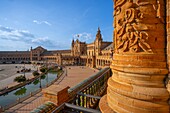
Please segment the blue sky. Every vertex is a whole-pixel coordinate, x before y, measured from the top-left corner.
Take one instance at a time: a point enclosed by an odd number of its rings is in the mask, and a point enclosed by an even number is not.
[[[79,34],[79,39],[88,43],[92,42],[95,38],[98,26],[100,26],[101,31],[104,41],[112,41],[112,37],[113,27],[112,28],[113,21],[113,4],[112,0],[0,0],[0,51],[19,50],[28,50],[31,46],[34,48],[39,45],[45,48],[50,50],[65,49],[69,49],[71,45],[71,40],[77,38],[77,34]]]

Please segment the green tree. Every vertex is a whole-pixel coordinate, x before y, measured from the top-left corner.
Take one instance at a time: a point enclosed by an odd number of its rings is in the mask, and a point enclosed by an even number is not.
[[[22,75],[18,76],[13,80],[16,82],[20,83],[21,82],[25,82],[26,81],[26,77]]]
[[[45,79],[46,77],[46,75],[42,75],[41,78],[41,79]]]
[[[37,79],[33,81],[33,84],[36,85],[40,82],[39,79]]]
[[[46,72],[47,69],[44,67],[39,70],[43,73]]]
[[[39,71],[34,71],[32,74],[34,75],[32,76],[38,76],[41,75],[37,72]]]

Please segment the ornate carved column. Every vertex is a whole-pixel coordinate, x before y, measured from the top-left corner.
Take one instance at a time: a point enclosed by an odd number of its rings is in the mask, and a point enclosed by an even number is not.
[[[103,113],[117,112],[118,113],[169,113],[169,107],[168,102],[169,94],[165,87],[164,82],[165,77],[168,72],[166,64],[165,51],[165,31],[164,12],[165,5],[164,0],[114,0],[114,49],[115,51],[112,62],[111,67],[113,74],[111,78],[108,81],[107,95],[103,97],[100,101],[100,108]]]
[[[166,0],[166,22],[167,28],[166,26],[167,34],[167,60],[169,72],[170,70],[170,0]],[[168,81],[167,87],[170,93],[170,72],[169,74],[169,78],[168,76],[167,83]]]

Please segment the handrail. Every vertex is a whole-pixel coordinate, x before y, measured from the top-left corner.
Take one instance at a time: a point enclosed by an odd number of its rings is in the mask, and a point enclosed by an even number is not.
[[[100,75],[101,75],[107,70],[109,70],[109,67],[107,67],[101,70],[97,73],[90,77],[86,79],[80,83],[73,87],[68,89],[68,92],[71,96],[76,94],[76,92],[80,91],[80,90],[90,83],[94,80]]]
[[[65,107],[72,108],[70,109],[75,109],[82,112],[83,111],[87,113],[102,113],[98,110],[93,109],[89,108],[85,108],[80,106],[78,106],[71,104],[67,103],[63,103],[63,104],[58,107],[58,108],[51,112],[52,113],[60,113],[61,110]]]
[[[79,91],[75,97],[72,102],[73,103],[76,105],[81,106],[87,108],[96,108],[98,105],[99,99],[100,101],[100,96],[102,96],[106,90],[107,86],[107,81],[111,74],[110,73],[110,69],[105,70],[101,75],[100,75],[90,83],[86,86],[80,90]]]
[[[67,107],[81,111],[83,111],[89,113],[102,113],[98,110],[93,109],[89,108],[85,108],[80,106],[72,105],[74,104],[65,103],[66,107]]]
[[[84,111],[88,113],[89,111],[87,110],[95,110],[95,112],[101,112],[97,110],[94,109],[96,108],[101,97],[99,96],[102,96],[106,90],[107,86],[107,81],[110,76],[111,76],[111,72],[109,67],[106,67],[96,74],[92,76],[75,86],[76,87],[71,88],[68,90],[70,97],[69,101],[68,101],[55,109],[52,113],[59,113],[63,111],[63,112],[68,110],[72,110],[78,112],[76,111],[82,112]]]
[[[89,94],[77,93],[77,95],[89,97],[97,99],[101,99],[101,97],[97,96],[89,95]]]
[[[65,103],[64,103],[59,106],[53,111],[51,112],[53,113],[57,113],[63,109],[64,109],[65,105]]]
[[[99,76],[92,82],[85,87],[78,92],[82,91],[93,84],[93,83],[97,81],[105,74],[110,70],[108,70],[104,72]]]

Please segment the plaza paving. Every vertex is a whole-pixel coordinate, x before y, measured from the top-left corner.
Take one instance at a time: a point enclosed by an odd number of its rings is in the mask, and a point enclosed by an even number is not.
[[[24,75],[24,73],[20,72],[22,73],[17,73],[17,71],[22,69],[24,68],[24,64],[1,64],[0,67],[0,89],[5,87],[8,86],[18,84],[14,82],[13,81],[15,77],[20,75]],[[31,72],[29,72],[25,73],[26,77],[28,78],[32,77],[32,72],[38,69],[37,68],[37,67],[30,64],[25,64],[25,68],[27,69],[31,69]],[[16,67],[17,65],[17,69]]]
[[[68,87],[66,86],[72,87],[76,85],[85,79],[98,72],[98,70],[95,70],[87,67],[81,66],[68,66],[67,68],[66,66],[67,73],[66,75],[66,71],[64,72],[62,77],[56,82],[53,84],[58,85],[64,87]],[[42,97],[42,92],[39,93],[35,95],[23,102],[13,107],[8,110],[5,111],[5,113],[28,113],[34,109],[35,108],[39,106],[44,103],[44,101]]]

